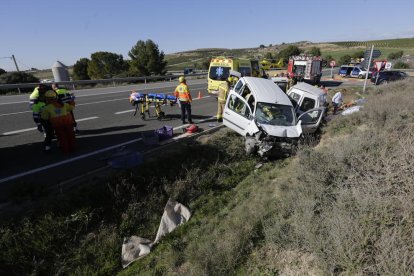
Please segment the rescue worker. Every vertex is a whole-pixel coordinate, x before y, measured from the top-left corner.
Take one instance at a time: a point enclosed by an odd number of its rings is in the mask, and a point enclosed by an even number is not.
[[[74,107],[74,102],[66,103],[62,103],[58,101],[57,96],[55,92],[50,90],[45,93],[46,105],[43,109],[41,113],[41,119],[49,121],[53,129],[56,134],[58,141],[62,151],[66,153],[70,153],[74,150],[75,142],[75,134],[72,123],[73,123],[72,118],[70,114]]]
[[[49,152],[51,148],[50,146],[54,135],[53,130],[49,122],[49,121],[41,119],[41,113],[43,109],[46,105],[45,96],[45,91],[42,89],[37,93],[35,101],[32,105],[32,115],[38,131],[44,134],[44,150],[45,152]]]
[[[57,83],[53,83],[52,85],[52,89],[57,93],[58,101],[62,103],[68,103],[73,102],[75,98],[74,95],[67,90],[63,88],[62,87],[61,89]],[[73,128],[75,132],[78,132],[77,123],[74,117],[73,111],[70,112],[72,118],[73,124]]]
[[[218,100],[217,118],[217,122],[223,122],[223,112],[224,108],[227,98],[228,93],[230,86],[231,78],[229,77],[226,81],[226,82],[219,85]]]
[[[342,104],[343,100],[343,97],[341,91],[339,91],[333,96],[332,100],[332,104],[334,109],[333,112],[334,116],[336,114],[339,108]]]
[[[37,102],[39,97],[40,92],[46,92],[46,86],[44,84],[40,83],[34,88],[34,89],[30,96],[29,95],[29,100],[30,106],[31,106]]]
[[[179,79],[179,84],[176,88],[174,94],[175,97],[179,100],[181,109],[181,119],[183,124],[186,124],[185,118],[186,112],[187,114],[187,118],[189,123],[191,124],[193,123],[191,115],[191,105],[192,99],[189,88],[188,87],[186,83],[186,80],[184,76],[180,76]]]

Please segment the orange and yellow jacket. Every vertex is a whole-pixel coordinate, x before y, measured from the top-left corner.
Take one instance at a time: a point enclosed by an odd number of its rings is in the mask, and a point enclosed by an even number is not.
[[[73,121],[72,117],[70,113],[74,108],[74,105],[66,103],[53,102],[46,105],[42,110],[41,114],[41,118],[44,120],[49,120],[53,127],[65,125],[72,125]]]
[[[174,94],[175,97],[177,97],[179,101],[188,102],[192,102],[192,99],[189,88],[188,87],[185,83],[180,83],[176,88]]]

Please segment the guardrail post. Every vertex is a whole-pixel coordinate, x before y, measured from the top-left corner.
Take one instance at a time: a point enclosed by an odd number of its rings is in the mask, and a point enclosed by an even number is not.
[[[18,88],[18,93],[21,94],[21,91],[19,87]]]
[[[75,83],[73,83],[72,86],[73,90],[76,90],[75,85]]]
[[[112,82],[114,87],[115,85],[116,87],[114,79]]]
[[[144,81],[145,85],[147,83],[146,79],[145,77]]]

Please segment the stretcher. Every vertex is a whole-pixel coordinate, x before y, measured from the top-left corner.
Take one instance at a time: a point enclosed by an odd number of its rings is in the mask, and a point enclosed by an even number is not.
[[[161,106],[168,104],[171,106],[177,104],[177,99],[175,96],[163,94],[162,93],[158,94],[154,93],[142,93],[132,92],[129,99],[130,103],[134,106],[136,106],[134,116],[136,115],[139,107],[140,107],[140,115],[142,120],[146,119],[145,113],[147,113],[148,117],[151,117],[149,109],[150,105],[154,104],[157,120],[161,120],[165,117],[165,113],[162,111]]]

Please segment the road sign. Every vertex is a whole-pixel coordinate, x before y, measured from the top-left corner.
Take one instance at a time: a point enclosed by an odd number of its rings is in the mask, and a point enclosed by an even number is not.
[[[373,50],[372,59],[379,58],[377,57],[381,56],[381,51],[379,50]],[[368,60],[370,56],[371,50],[366,50],[364,53],[364,59],[367,60]]]
[[[391,62],[387,62],[385,65],[385,70],[390,70],[392,67],[392,63]]]
[[[330,66],[333,67],[337,66],[336,65],[336,61],[335,60],[331,60],[330,62]]]

